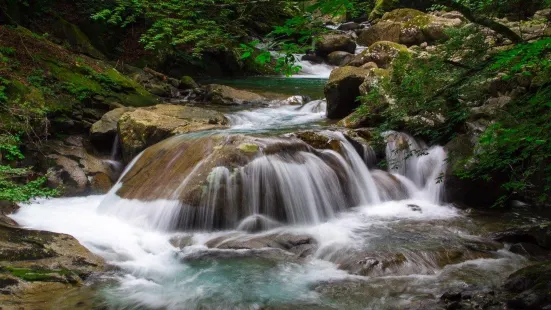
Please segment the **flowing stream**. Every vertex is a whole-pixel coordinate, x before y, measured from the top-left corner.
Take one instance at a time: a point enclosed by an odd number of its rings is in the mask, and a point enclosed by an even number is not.
[[[377,169],[375,151],[368,143],[355,141],[341,132],[328,128],[324,122],[325,101],[315,100],[302,106],[271,106],[228,113],[233,127],[226,131],[203,135],[188,135],[170,138],[146,150],[131,162],[114,188],[106,195],[73,198],[39,199],[23,207],[11,217],[25,227],[70,234],[114,268],[101,276],[93,297],[95,306],[110,309],[385,309],[408,308],[439,297],[446,290],[474,284],[489,287],[498,285],[503,278],[526,263],[524,259],[481,237],[486,231],[485,222],[443,203],[444,188],[439,179],[446,167],[446,154],[441,146],[430,147],[404,133],[385,132],[387,170]],[[291,134],[281,136],[280,129],[286,126],[297,128],[315,128],[320,136],[329,140],[332,148],[314,148]],[[412,151],[423,156],[411,156]]]

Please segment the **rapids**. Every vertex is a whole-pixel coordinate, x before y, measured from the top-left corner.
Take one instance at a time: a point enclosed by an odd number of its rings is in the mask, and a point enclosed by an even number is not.
[[[482,222],[443,202],[445,193],[441,179],[446,167],[446,153],[441,146],[430,147],[405,133],[385,132],[387,171],[376,168],[377,153],[368,143],[355,141],[342,133],[323,126],[324,101],[313,101],[303,106],[274,106],[228,113],[233,126],[230,130],[197,136],[181,136],[168,139],[146,150],[130,163],[113,189],[107,195],[72,198],[40,199],[24,205],[11,217],[24,227],[70,234],[93,252],[103,257],[112,268],[97,279],[94,306],[107,309],[386,309],[406,308],[438,297],[446,290],[474,284],[490,287],[496,285],[510,272],[525,264],[525,259],[479,236],[485,232]],[[331,149],[317,149],[291,135],[280,137],[278,130],[285,126],[300,128],[317,128],[320,135],[330,140]],[[251,138],[241,132],[256,133]]]

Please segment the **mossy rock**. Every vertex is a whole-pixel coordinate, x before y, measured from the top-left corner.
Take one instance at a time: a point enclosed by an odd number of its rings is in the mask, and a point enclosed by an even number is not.
[[[355,53],[356,45],[354,41],[350,36],[343,34],[329,34],[327,35],[323,35],[318,42],[316,42],[315,50],[317,55],[326,56],[333,52],[340,51],[347,52],[353,54]]]
[[[179,83],[179,88],[184,90],[191,89],[195,89],[199,88],[199,86],[194,80],[194,79],[189,76],[184,76],[180,78]]]
[[[384,69],[389,68],[394,60],[399,57],[411,57],[411,53],[405,45],[404,45],[389,41],[380,41],[371,45],[370,47],[354,57],[354,59],[348,64],[351,66],[361,67],[365,64],[372,62],[376,64],[380,68]]]
[[[369,20],[374,20],[383,16],[385,12],[387,12],[393,9],[398,5],[400,1],[398,0],[376,0],[375,6],[374,7],[369,16]]]
[[[98,59],[105,59],[105,56],[93,46],[89,38],[81,31],[79,27],[67,21],[60,17],[55,23],[53,27],[54,31],[54,36],[68,43],[75,52],[81,53],[92,57]]]
[[[174,135],[212,129],[221,129],[226,128],[229,122],[223,114],[218,112],[197,107],[161,104],[148,108],[143,108],[124,113],[119,119],[118,128],[118,134],[120,136],[124,159],[128,162],[141,151],[150,146]]]
[[[249,143],[244,143],[237,146],[239,147],[237,148],[246,153],[255,153],[259,151],[259,147],[257,144]]]
[[[397,9],[390,12],[385,13],[382,20],[404,23],[405,27],[423,27],[429,24],[431,17],[427,14],[417,10],[413,9]]]
[[[360,95],[359,87],[365,80],[369,73],[369,70],[359,68],[350,66],[344,66],[336,69],[332,71],[327,85],[325,86],[324,91],[327,101],[327,110],[326,114],[329,119],[340,119],[345,117],[358,107],[360,103],[358,99]]]

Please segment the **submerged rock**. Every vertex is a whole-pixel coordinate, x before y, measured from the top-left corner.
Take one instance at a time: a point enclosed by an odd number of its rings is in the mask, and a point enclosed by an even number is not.
[[[123,114],[119,121],[118,130],[121,141],[124,159],[128,162],[141,151],[148,147],[173,135],[205,130],[226,128],[229,122],[223,114],[218,112],[202,108],[186,106],[170,105],[163,104],[147,108],[142,108]]]
[[[289,233],[272,233],[274,234],[262,235],[226,236],[216,238],[207,242],[206,245],[211,248],[226,249],[260,249],[267,248],[284,250],[298,257],[305,257],[312,254],[317,247],[317,243],[311,236],[305,235],[297,235]]]

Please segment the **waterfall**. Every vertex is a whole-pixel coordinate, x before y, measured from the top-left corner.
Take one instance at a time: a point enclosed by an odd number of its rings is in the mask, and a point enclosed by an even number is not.
[[[437,204],[442,202],[443,192],[443,176],[446,170],[446,154],[442,146],[429,147],[424,143],[404,133],[390,131],[382,134],[387,140],[386,153],[386,157],[390,172],[403,176],[410,180],[419,188],[426,199]]]
[[[335,69],[335,66],[323,63],[319,64],[316,64],[306,60],[302,60],[302,55],[296,55],[297,65],[301,66],[301,70],[298,74],[291,76],[294,78],[328,78],[332,70]]]
[[[383,134],[387,140],[386,154],[389,165],[389,172],[375,169],[376,154],[368,144],[362,144],[337,131],[324,130],[317,133],[331,140],[332,149],[315,149],[297,138],[261,138],[238,135],[218,135],[196,138],[182,136],[168,139],[145,151],[133,161],[113,190],[106,198],[100,209],[110,214],[160,230],[196,230],[233,229],[240,227],[247,229],[257,226],[273,227],[273,223],[306,224],[318,224],[351,207],[377,205],[385,201],[409,199],[419,199],[436,203],[440,202],[442,194],[442,183],[437,180],[445,170],[445,153],[441,147],[428,148],[425,144],[403,133],[389,132]],[[301,108],[311,110],[318,102]]]

